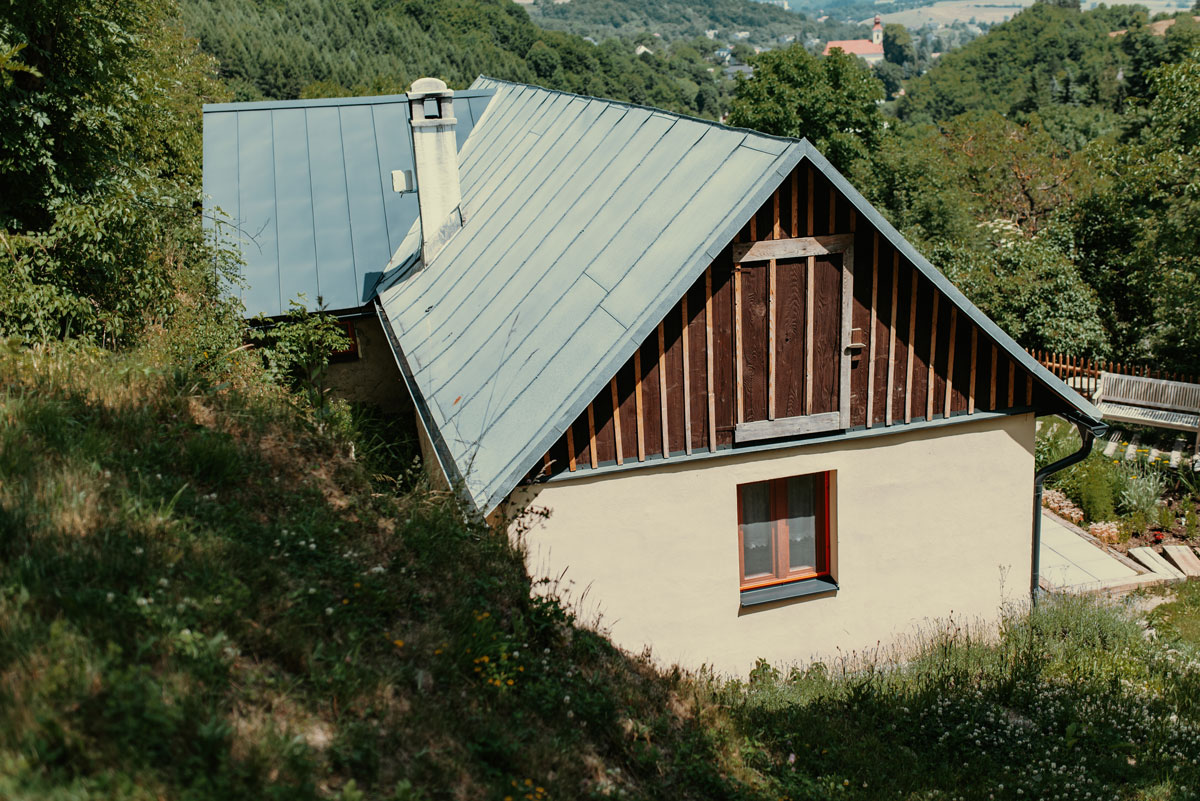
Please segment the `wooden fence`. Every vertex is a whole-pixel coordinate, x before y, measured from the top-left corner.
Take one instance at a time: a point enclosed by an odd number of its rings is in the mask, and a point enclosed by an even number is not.
[[[1154,369],[1144,365],[1129,365],[1107,361],[1098,361],[1083,357],[1069,356],[1031,349],[1029,353],[1054,374],[1089,399],[1094,395],[1098,385],[1100,373],[1105,372],[1195,383],[1199,383],[1195,375],[1187,375]]]

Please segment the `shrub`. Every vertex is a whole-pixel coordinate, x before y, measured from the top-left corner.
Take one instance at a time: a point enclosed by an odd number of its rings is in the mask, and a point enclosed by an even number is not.
[[[1156,518],[1158,505],[1165,489],[1165,481],[1157,471],[1148,471],[1143,475],[1133,475],[1120,495],[1120,505],[1125,512],[1138,515],[1147,520]]]

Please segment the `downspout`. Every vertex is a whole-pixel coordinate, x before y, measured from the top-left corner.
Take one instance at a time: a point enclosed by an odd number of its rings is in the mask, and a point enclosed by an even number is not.
[[[1082,439],[1081,449],[1044,467],[1035,473],[1031,574],[1030,584],[1031,602],[1035,607],[1039,596],[1041,527],[1042,515],[1042,498],[1044,481],[1051,475],[1084,460],[1091,452],[1095,438],[1103,435],[1108,429],[1107,424],[1092,419],[1072,410],[1059,415],[1076,426]]]

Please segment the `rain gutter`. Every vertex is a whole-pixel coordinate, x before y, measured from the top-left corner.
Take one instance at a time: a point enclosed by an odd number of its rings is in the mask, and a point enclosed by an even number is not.
[[[1058,415],[1062,418],[1075,425],[1081,437],[1082,443],[1079,450],[1044,467],[1035,473],[1035,484],[1033,506],[1032,552],[1030,585],[1031,603],[1036,606],[1039,596],[1041,528],[1042,516],[1042,498],[1044,481],[1051,475],[1084,460],[1090,454],[1095,439],[1103,435],[1108,430],[1108,425],[1071,409]]]

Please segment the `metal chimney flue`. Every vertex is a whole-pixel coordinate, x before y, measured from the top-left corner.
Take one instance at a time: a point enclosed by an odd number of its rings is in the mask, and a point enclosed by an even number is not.
[[[416,80],[407,95],[409,105],[422,238],[422,260],[426,265],[430,264],[444,245],[462,225],[460,206],[461,197],[452,92],[442,80],[427,77]]]

